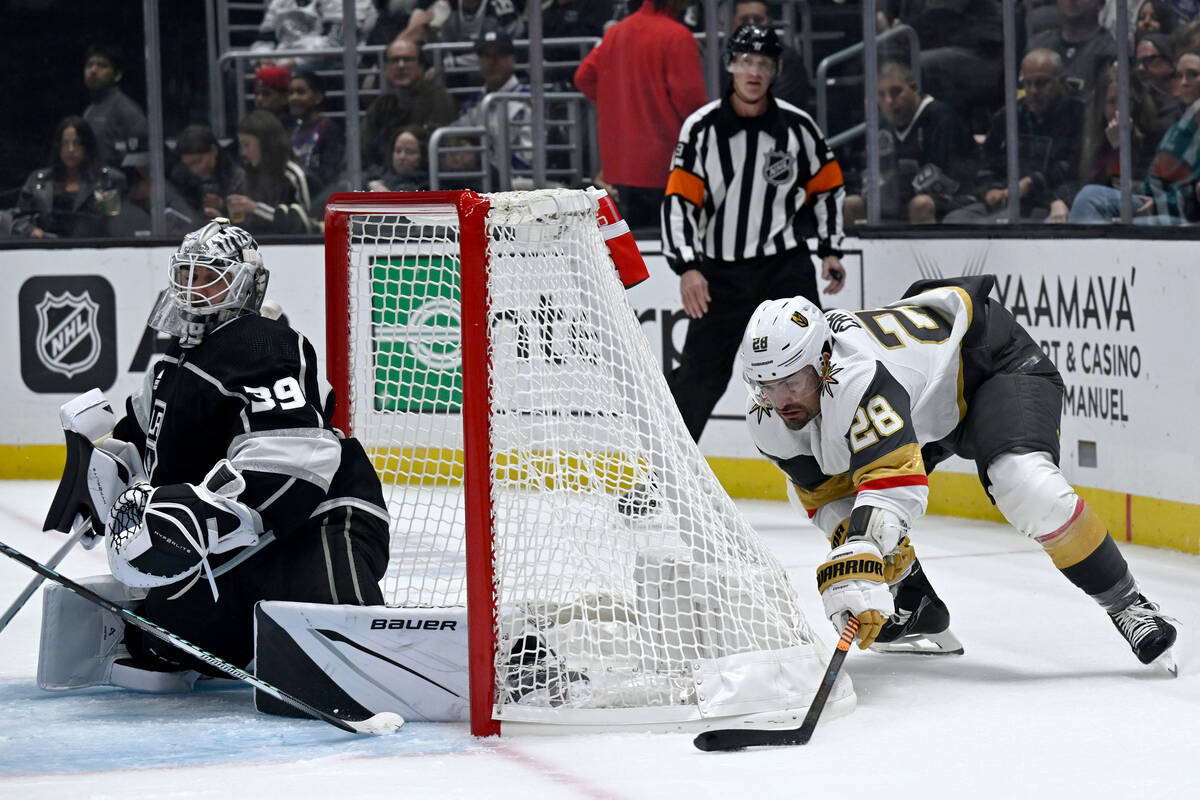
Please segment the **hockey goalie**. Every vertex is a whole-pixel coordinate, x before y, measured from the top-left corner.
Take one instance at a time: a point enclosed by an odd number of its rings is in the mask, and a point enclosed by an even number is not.
[[[260,314],[269,277],[256,241],[244,230],[219,217],[185,238],[168,265],[168,286],[151,316],[151,326],[175,339],[167,353],[148,370],[142,389],[127,399],[125,416],[119,421],[98,389],[66,403],[60,412],[68,449],[67,466],[44,527],[64,532],[82,526],[87,548],[103,538],[112,574],[84,584],[234,665],[245,667],[253,658],[253,606],[262,599],[357,605],[383,604],[379,583],[389,558],[388,520],[379,480],[361,445],[332,427],[333,400],[308,339],[285,323]],[[49,588],[44,608],[38,684],[56,690],[108,683],[143,690],[183,690],[212,668],[135,628],[124,629],[118,618],[58,587]]]

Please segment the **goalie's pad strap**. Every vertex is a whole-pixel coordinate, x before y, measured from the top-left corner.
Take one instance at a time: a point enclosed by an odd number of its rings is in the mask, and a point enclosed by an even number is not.
[[[818,591],[823,594],[827,588],[836,583],[847,580],[865,580],[879,582],[884,582],[884,560],[876,554],[860,553],[827,561],[818,567],[817,574]]]

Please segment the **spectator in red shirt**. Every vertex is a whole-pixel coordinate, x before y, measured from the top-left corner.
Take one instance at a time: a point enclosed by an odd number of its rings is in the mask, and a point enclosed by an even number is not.
[[[691,33],[677,20],[692,0],[645,0],[640,9],[609,29],[598,46],[583,61],[574,75],[577,88],[597,105],[601,170],[595,182],[604,186],[619,205],[626,221],[633,227],[657,226],[672,156],[682,123],[691,113],[708,101],[698,47]]]

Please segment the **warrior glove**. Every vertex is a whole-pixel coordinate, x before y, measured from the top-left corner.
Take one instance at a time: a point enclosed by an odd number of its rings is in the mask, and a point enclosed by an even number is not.
[[[884,560],[877,546],[872,541],[854,540],[830,550],[827,561],[817,568],[817,581],[826,613],[836,629],[841,630],[849,614],[855,614],[860,624],[858,635],[860,648],[865,649],[873,643],[883,626],[894,612],[894,602],[884,575]]]

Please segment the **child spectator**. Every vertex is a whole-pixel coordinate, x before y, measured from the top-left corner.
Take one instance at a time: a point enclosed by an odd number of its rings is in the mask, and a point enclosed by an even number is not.
[[[275,115],[285,127],[290,124],[290,116],[288,112],[288,94],[291,78],[290,70],[284,67],[271,65],[261,67],[256,71],[254,79],[254,108],[268,111]]]
[[[320,107],[325,98],[324,82],[315,72],[301,71],[291,77],[288,95],[288,107],[292,117],[290,132],[294,160],[317,178],[319,186],[327,185],[337,176],[345,151],[345,135],[340,125],[333,119],[321,113]]]
[[[292,159],[290,138],[277,117],[269,112],[260,109],[252,112],[242,119],[238,128],[239,147],[246,176],[245,194],[233,194],[226,198],[231,221],[254,233],[306,233],[313,229],[307,212],[311,203],[308,180],[303,168]]]

